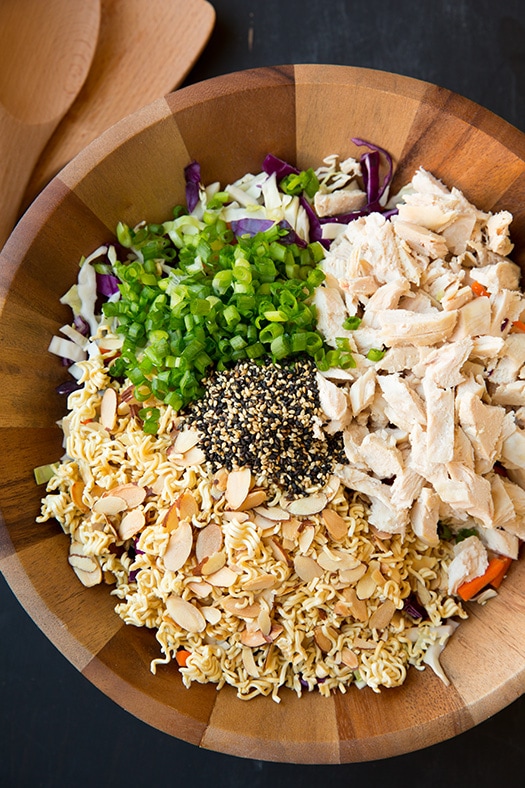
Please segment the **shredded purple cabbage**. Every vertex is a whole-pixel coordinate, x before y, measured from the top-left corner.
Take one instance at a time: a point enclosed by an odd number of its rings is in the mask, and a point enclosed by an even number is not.
[[[186,198],[187,208],[190,214],[194,210],[199,200],[199,187],[201,183],[201,171],[200,164],[195,160],[185,167],[184,172],[186,184]]]
[[[244,235],[253,236],[260,232],[267,230],[272,227],[274,224],[273,220],[252,218],[245,218],[237,220],[232,220],[230,226],[232,231],[236,237],[240,237]]]
[[[280,181],[287,176],[291,174],[299,174],[299,170],[283,160],[270,153],[265,158],[262,165],[262,170],[269,175],[275,174],[278,181]]]
[[[63,382],[56,387],[56,392],[61,395],[68,395],[74,391],[79,390],[83,386],[75,380],[71,379]]]
[[[97,292],[102,296],[109,297],[119,292],[119,279],[112,274],[96,273]]]
[[[403,600],[403,612],[407,614],[412,618],[417,620],[424,619],[428,616],[425,609],[420,603],[415,593],[411,592],[408,597]]]
[[[322,226],[319,218],[308,201],[304,196],[300,196],[300,203],[306,212],[309,220],[310,236],[310,242],[318,242],[326,248],[329,248],[330,244],[329,240],[323,238],[322,233]]]
[[[74,319],[73,324],[75,329],[81,334],[86,337],[88,337],[90,333],[90,328],[89,324],[82,315],[77,315]]]
[[[369,148],[373,153],[364,154],[361,158],[361,164],[363,168],[363,177],[366,185],[368,178],[367,195],[370,203],[379,202],[392,179],[393,173],[393,163],[392,158],[388,151],[381,147],[359,138],[352,138],[352,142],[358,146],[364,146]],[[383,184],[379,188],[379,176],[380,154],[384,156],[388,165],[388,170],[383,180]],[[365,170],[367,174],[365,177]]]

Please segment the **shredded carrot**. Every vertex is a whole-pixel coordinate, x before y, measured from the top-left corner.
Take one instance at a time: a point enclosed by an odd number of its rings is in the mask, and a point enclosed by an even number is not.
[[[509,568],[512,563],[511,557],[501,558],[503,565],[498,575],[489,582],[491,586],[496,589],[500,586],[507,573]]]
[[[486,288],[484,285],[477,281],[472,281],[471,288],[475,296],[486,296],[486,297],[490,296],[490,292]]]
[[[524,322],[520,320],[516,320],[518,321],[513,321],[512,326],[512,331],[519,332],[524,332],[525,334],[525,322]]]
[[[469,581],[462,583],[458,588],[457,593],[463,601],[468,601],[488,585],[498,581],[501,582],[510,564],[511,559],[497,556],[490,559],[486,571],[481,575]]]
[[[181,649],[176,652],[175,658],[180,668],[186,666],[187,660],[191,653],[190,651]]]

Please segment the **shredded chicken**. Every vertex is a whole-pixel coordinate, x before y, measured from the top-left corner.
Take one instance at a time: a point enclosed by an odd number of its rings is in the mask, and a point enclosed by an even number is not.
[[[397,200],[398,213],[389,219],[374,213],[352,222],[336,237],[322,264],[328,282],[315,293],[319,330],[334,347],[338,336],[349,337],[357,367],[347,377],[320,382],[320,398],[326,414],[325,431],[342,431],[347,464],[337,466],[342,482],[370,500],[370,522],[383,532],[402,533],[409,527],[428,546],[439,543],[438,522],[445,522],[454,532],[467,527],[477,534],[459,542],[449,569],[448,590],[454,594],[461,583],[486,571],[488,551],[517,558],[520,541],[525,540],[525,335],[516,329],[525,314],[525,296],[519,289],[520,268],[508,257],[513,248],[509,233],[511,214],[485,212],[475,207],[456,189],[450,189],[425,170],[420,168]],[[341,329],[347,316],[358,315],[362,321],[355,331]],[[371,347],[385,351],[383,358],[372,364],[366,356]]]

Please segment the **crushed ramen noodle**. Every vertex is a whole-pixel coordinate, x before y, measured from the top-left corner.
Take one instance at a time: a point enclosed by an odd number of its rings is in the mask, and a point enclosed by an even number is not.
[[[345,692],[350,684],[378,690],[403,684],[410,664],[421,670],[428,664],[446,681],[437,656],[457,624],[451,617],[467,617],[458,600],[447,593],[447,569],[453,550],[445,540],[429,548],[412,533],[385,535],[367,523],[367,504],[332,475],[325,486],[294,502],[245,470],[212,470],[198,446],[199,435],[171,407],[161,404],[158,432],[146,435],[134,412],[129,390],[109,378],[104,353],[95,353],[82,363],[81,387],[68,396],[68,413],[62,421],[66,453],[48,484],[39,521],[55,518],[71,538],[69,561],[83,584],[90,586],[103,581],[114,586],[117,613],[127,624],[154,629],[161,653],[150,665],[153,672],[175,659],[187,687],[193,682],[233,685],[241,699],[268,694],[277,702],[282,686],[300,693],[315,689],[325,696],[335,689]],[[416,594],[424,603],[425,619],[407,613],[405,602]],[[115,409],[108,416],[108,399]]]

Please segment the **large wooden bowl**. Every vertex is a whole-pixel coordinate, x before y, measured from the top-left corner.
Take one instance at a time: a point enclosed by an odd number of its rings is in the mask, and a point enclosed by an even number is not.
[[[68,540],[55,523],[35,524],[41,491],[33,481],[33,468],[61,457],[61,433],[55,424],[65,404],[54,391],[64,374],[59,362],[46,351],[51,336],[70,316],[57,300],[76,278],[79,257],[111,238],[117,221],[163,220],[174,204],[184,199],[183,166],[194,158],[200,161],[205,179],[225,182],[248,171],[257,171],[268,151],[304,167],[315,165],[333,151],[347,156],[358,152],[349,140],[356,135],[387,148],[394,156],[398,186],[421,164],[484,209],[508,209],[516,215],[512,227],[516,261],[525,264],[525,135],[484,109],[445,90],[413,79],[358,68],[304,65],[255,70],[215,79],[172,93],[118,124],[84,151],[53,180],[22,219],[0,257],[0,476],[1,482],[0,567],[21,603],[54,644],[84,675],[121,706],[148,723],[181,739],[213,750],[260,759],[312,763],[332,763],[378,759],[418,749],[456,735],[503,708],[525,691],[525,562],[516,565],[498,597],[484,608],[474,605],[445,650],[442,661],[452,684],[446,688],[431,671],[411,671],[405,686],[380,693],[356,689],[324,699],[315,692],[299,699],[286,690],[279,705],[265,698],[242,702],[229,687],[217,692],[213,685],[184,688],[175,667],[150,674],[149,662],[158,652],[152,632],[124,625],[113,611],[115,601],[104,586],[86,590],[78,581],[66,561]]]

